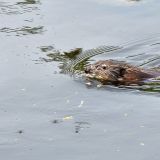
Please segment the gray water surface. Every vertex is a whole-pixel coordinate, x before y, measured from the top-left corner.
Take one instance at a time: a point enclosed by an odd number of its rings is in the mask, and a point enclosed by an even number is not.
[[[0,76],[0,159],[7,160],[15,159],[18,160],[50,160],[54,159],[59,160],[107,160],[159,160],[160,156],[159,150],[160,144],[160,101],[159,94],[153,94],[127,89],[118,89],[114,87],[108,86],[104,88],[87,88],[84,83],[74,79],[67,75],[59,74],[59,63],[55,62],[48,63],[41,61],[41,57],[45,57],[47,54],[39,49],[43,46],[52,46],[59,50],[69,50],[73,48],[80,47],[87,49],[96,47],[100,45],[116,45],[136,39],[142,39],[148,35],[160,33],[160,16],[159,12],[160,4],[159,0],[126,1],[124,0],[115,0],[111,1],[107,0],[40,0],[42,1],[28,0],[21,1],[15,0],[0,1],[0,36],[1,40],[0,49]],[[136,48],[123,52],[122,57],[144,52],[147,58],[150,54],[159,55],[159,46],[157,43],[157,50],[155,47],[148,50],[143,47],[135,53]],[[140,62],[135,59],[131,58],[129,62]],[[110,58],[122,58],[116,54]],[[107,55],[101,55],[100,58],[108,58]],[[151,44],[160,42],[158,38]]]

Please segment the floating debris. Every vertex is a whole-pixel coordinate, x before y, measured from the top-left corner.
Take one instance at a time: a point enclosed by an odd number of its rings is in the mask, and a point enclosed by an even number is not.
[[[32,0],[23,0],[25,1],[14,3],[4,2],[0,2],[0,14],[8,15],[23,14],[28,12],[32,12],[38,10],[39,10],[38,5],[32,5],[35,4],[39,4],[41,3],[37,0],[38,1]]]
[[[60,120],[56,119],[51,122],[55,124],[62,122],[62,120]]]
[[[23,130],[19,130],[19,131],[16,132],[20,134],[24,133],[24,131]]]
[[[97,84],[97,88],[99,88],[103,87],[103,84]]]
[[[66,121],[74,119],[73,118],[73,116],[66,116],[64,117],[59,119],[55,119],[51,122],[55,124],[56,124]]]
[[[42,52],[44,52],[53,51],[54,47],[52,46],[41,46],[40,48]]]
[[[92,82],[87,82],[85,83],[88,87],[92,86]]]
[[[63,121],[72,120],[73,118],[73,116],[65,116],[64,118],[63,116]]]
[[[10,34],[11,33],[15,33],[17,37],[18,36],[21,36],[33,34],[41,34],[44,32],[44,28],[45,27],[41,26],[34,27],[25,26],[21,28],[13,28],[15,29],[5,27],[0,29],[0,32]]]
[[[19,5],[20,4],[26,5],[29,4],[36,4],[41,2],[38,0],[25,0],[21,2],[19,2],[15,3]]]
[[[84,102],[82,99],[80,103],[78,106],[80,108],[83,106]]]

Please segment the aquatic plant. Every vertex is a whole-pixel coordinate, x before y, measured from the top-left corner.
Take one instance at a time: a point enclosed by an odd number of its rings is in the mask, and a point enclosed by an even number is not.
[[[17,2],[17,4],[25,4],[23,5],[30,4],[36,4],[41,2],[38,0],[25,0],[21,2]]]
[[[14,28],[9,28],[5,27],[0,29],[0,32],[5,33],[16,33],[17,36],[25,35],[36,34],[40,34],[44,32],[44,27],[42,26],[33,27],[25,26],[21,27],[23,28],[16,28],[12,29]]]

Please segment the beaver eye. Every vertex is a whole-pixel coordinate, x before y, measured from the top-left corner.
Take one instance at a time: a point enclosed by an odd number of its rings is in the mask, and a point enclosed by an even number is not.
[[[102,65],[102,68],[105,69],[107,68],[106,65]]]

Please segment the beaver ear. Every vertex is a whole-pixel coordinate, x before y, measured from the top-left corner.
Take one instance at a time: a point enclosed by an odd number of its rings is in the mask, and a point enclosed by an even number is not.
[[[124,68],[117,67],[112,70],[110,70],[113,74],[115,78],[116,76],[117,80],[118,78],[123,77],[124,77],[125,73],[126,73],[126,69]]]
[[[124,68],[120,68],[119,72],[119,76],[122,77],[123,77],[126,71],[126,69]]]
[[[110,78],[112,81],[117,81],[119,77],[120,72],[119,74],[119,68],[110,68],[108,71]]]

